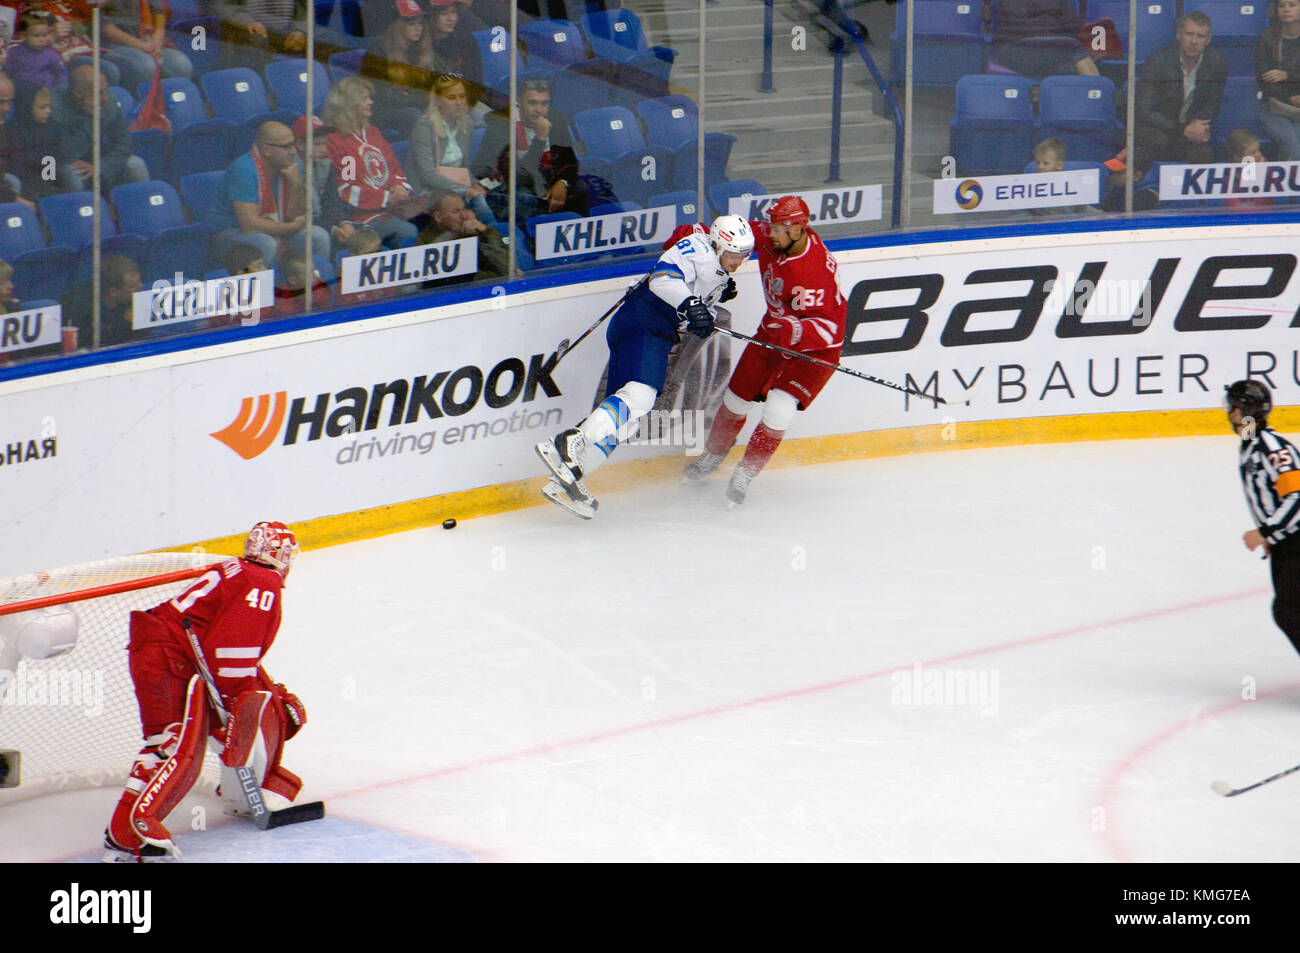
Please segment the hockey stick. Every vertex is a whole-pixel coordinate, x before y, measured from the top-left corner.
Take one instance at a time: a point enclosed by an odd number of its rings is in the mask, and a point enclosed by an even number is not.
[[[1300,764],[1290,768],[1257,782],[1241,788],[1232,788],[1228,782],[1221,780],[1214,781],[1211,786],[1216,793],[1226,797],[1232,797],[1260,787],[1271,782],[1300,771]]]
[[[759,340],[750,336],[727,328],[715,327],[716,331],[729,335],[733,338],[741,340],[836,371],[843,373],[903,392],[910,395],[934,402],[936,407],[941,403],[946,404],[946,400],[937,396],[932,396],[852,369],[840,364],[834,364],[792,349]]]
[[[262,830],[323,818],[325,814],[325,804],[321,801],[309,802],[274,811],[266,807],[262,794],[260,782],[251,766],[232,766],[239,782],[242,796],[256,826]],[[210,699],[224,727],[229,722],[229,716],[208,666],[200,644],[187,619],[183,619],[182,624],[187,636],[199,673],[207,688]]]
[[[556,349],[555,363],[558,363],[565,355],[579,344],[584,339],[593,332],[621,306],[630,294],[648,280],[649,275],[645,275],[637,284],[630,286],[616,302],[586,330],[571,342],[567,338],[562,340]]]

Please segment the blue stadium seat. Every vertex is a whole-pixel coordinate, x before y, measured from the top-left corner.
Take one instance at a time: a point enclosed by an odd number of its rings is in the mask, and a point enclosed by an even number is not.
[[[207,114],[202,95],[197,88],[190,80],[175,78],[167,78],[163,81],[163,96],[166,113],[175,133],[190,125],[207,120]],[[147,96],[151,83],[141,83],[137,91],[137,99],[142,102]]]
[[[263,80],[257,72],[247,67],[238,67],[205,74],[201,79],[204,91],[213,109],[214,118],[228,120],[238,125],[271,113],[271,108]]]
[[[552,107],[571,117],[582,111],[603,106],[620,104],[620,91],[617,85],[617,74],[613,63],[602,59],[595,59],[571,64],[556,72],[550,79]]]
[[[141,266],[142,278],[146,286],[157,280],[173,281],[178,272],[184,281],[199,279],[210,268],[209,247],[214,229],[205,223],[195,223],[168,229],[146,241],[144,260]]]
[[[1176,0],[1143,0],[1137,4],[1137,24],[1136,46],[1131,42],[1128,34],[1129,18],[1129,0],[1089,0],[1087,16],[1090,23],[1102,18],[1109,18],[1113,20],[1126,54],[1134,50],[1139,65],[1156,50],[1174,41],[1174,24],[1177,17]],[[1127,74],[1127,62],[1123,60],[1102,60],[1098,62],[1099,70],[1117,83],[1123,82]]]
[[[33,250],[46,248],[46,243],[36,213],[20,202],[0,204],[0,259],[11,264],[22,254]]]
[[[1256,79],[1252,76],[1228,76],[1219,114],[1219,120],[1211,124],[1211,139],[1214,146],[1221,147],[1231,132],[1237,128],[1248,129],[1260,139],[1262,144],[1272,142],[1260,119],[1261,95]]]
[[[520,23],[518,29],[518,37],[526,50],[530,70],[547,69],[553,71],[572,63],[585,61],[589,58],[582,33],[578,26],[570,21],[558,19],[543,19],[528,23]]]
[[[713,214],[710,219],[719,215],[729,214],[729,204],[731,199],[743,196],[760,196],[768,194],[766,189],[759,181],[752,179],[740,179],[732,181],[722,182],[710,186],[707,191],[710,203],[713,207]],[[748,219],[747,210],[744,214]]]
[[[1255,51],[1260,33],[1268,24],[1268,10],[1271,5],[1263,0],[1184,0],[1184,13],[1200,12],[1209,16],[1212,22],[1212,46],[1223,54],[1228,63],[1230,75],[1251,76],[1255,75]]]
[[[52,244],[79,250],[90,244],[93,237],[94,195],[88,191],[57,194],[41,199],[39,205],[41,216],[50,230]],[[106,200],[100,198],[101,236],[105,238],[118,234],[118,230],[112,218]]]
[[[144,264],[147,252],[146,241],[142,236],[135,234],[118,234],[103,239],[101,246],[101,259],[110,256],[119,256],[128,258],[136,264],[144,278]],[[88,282],[93,278],[93,261],[91,255],[84,252],[79,257],[72,277],[73,283]],[[145,281],[146,287],[149,282]]]
[[[225,169],[229,161],[232,143],[240,143],[240,128],[228,120],[216,119],[187,127],[174,136],[167,180],[175,182],[190,174]]]
[[[134,118],[138,103],[136,101],[129,91],[119,86],[110,86],[109,90],[116,100],[124,115],[127,119],[128,123]]]
[[[987,57],[981,0],[915,0],[914,30],[913,84],[919,87],[952,87],[963,75],[984,73]],[[896,26],[890,37],[892,52],[890,70],[890,82],[902,85],[904,78],[907,3],[898,5]]]
[[[1032,154],[1035,131],[1029,79],[1020,76],[975,75],[963,77],[957,84],[956,114],[950,119],[950,139],[949,154],[955,157],[958,175],[1010,174],[1018,171]]]
[[[130,183],[114,187],[110,191],[110,199],[117,208],[119,219],[123,224],[123,231],[147,237],[153,237],[164,231],[186,224],[185,212],[179,196],[171,185],[164,181],[150,181],[141,183]]]
[[[1123,130],[1116,111],[1114,83],[1104,77],[1068,76],[1049,76],[1042,80],[1038,125],[1038,138],[1055,137],[1065,143],[1068,159],[1102,162],[1112,157],[1122,148]]]
[[[514,240],[510,236],[508,222],[496,222],[495,227],[502,236],[504,243],[513,247],[515,262],[520,270],[534,270],[537,266],[523,233],[516,225]]]
[[[275,97],[279,109],[292,111],[297,115],[305,114],[307,72],[303,61],[288,59],[270,62],[265,68],[266,81]],[[313,73],[313,112],[318,112],[324,105],[331,85],[328,73],[320,63],[315,63]]]
[[[676,226],[699,223],[706,217],[699,209],[697,202],[697,193],[689,190],[680,190],[660,193],[650,196],[646,204],[646,208],[654,208],[672,206],[676,208]]]
[[[167,169],[171,135],[158,129],[131,131],[132,152],[144,161],[152,178],[157,179],[164,175]]]
[[[329,70],[333,83],[337,84],[341,79],[350,76],[359,76],[361,64],[365,57],[367,50],[361,49],[342,51],[331,55],[328,59]]]
[[[400,165],[405,169],[408,163],[411,145],[409,140],[401,140],[389,143]]]
[[[504,95],[509,89],[510,57],[509,49],[511,45],[509,37],[494,31],[485,30],[472,32],[479,51],[481,70],[484,86]],[[520,71],[524,69],[524,56],[517,54],[518,63],[516,69]]]
[[[675,161],[671,190],[690,189],[695,186],[697,155],[698,107],[688,96],[678,94],[640,102],[636,108],[646,128],[646,142],[652,146],[664,146],[675,150]],[[724,133],[710,132],[705,135],[705,181],[718,182],[726,179],[726,170],[736,137]]]
[[[27,251],[11,263],[14,267],[14,294],[20,300],[26,300],[30,298],[61,299],[71,285],[78,260],[82,256],[71,248],[57,246]]]
[[[607,106],[578,112],[572,118],[579,137],[585,143],[588,154],[612,160],[630,151],[643,148],[645,144],[637,118],[626,108],[617,106]]]
[[[225,173],[223,169],[185,175],[180,180],[180,192],[190,211],[192,221],[201,222],[206,220],[208,210],[215,198],[221,181]]]
[[[583,16],[582,24],[594,56],[641,69],[659,76],[666,85],[678,51],[666,47],[649,45],[638,17],[631,10],[613,9],[603,11],[592,11]]]
[[[167,32],[174,45],[189,58],[193,66],[193,75],[198,76],[222,68],[224,57],[221,40],[221,20],[215,16],[179,16],[173,6],[172,18],[167,27]],[[201,36],[202,48],[195,48]]]

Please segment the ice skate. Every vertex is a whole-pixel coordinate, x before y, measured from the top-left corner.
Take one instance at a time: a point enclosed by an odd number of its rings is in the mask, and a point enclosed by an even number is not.
[[[543,495],[553,502],[583,519],[592,519],[598,507],[598,502],[581,481],[568,488],[555,480],[551,480],[542,488]]]
[[[104,839],[104,853],[101,858],[102,863],[166,863],[178,861],[181,852],[174,845],[169,849],[145,843],[133,851],[117,845],[106,829]]]
[[[545,440],[537,444],[534,449],[553,475],[556,481],[566,488],[580,483],[582,476],[580,462],[586,447],[585,439],[579,429],[571,428],[564,431],[551,440]],[[589,495],[583,487],[583,494]]]
[[[745,501],[749,485],[755,475],[742,467],[738,467],[733,473],[726,490],[726,497],[729,510]]]
[[[726,454],[717,454],[705,452],[690,462],[685,469],[682,483],[694,483],[702,481],[712,474],[721,464],[725,458]]]

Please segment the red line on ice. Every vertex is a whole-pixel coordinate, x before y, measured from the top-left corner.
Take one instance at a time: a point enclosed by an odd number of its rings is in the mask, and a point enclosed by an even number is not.
[[[440,778],[629,735],[831,691],[889,676],[900,669],[899,664],[875,671],[647,722],[610,729],[582,736],[507,752],[440,768],[417,775],[378,783],[331,795],[329,799],[338,800],[414,783]],[[1250,590],[1119,617],[991,646],[969,650],[921,661],[922,666],[939,665],[1043,644],[1112,627],[1127,625],[1185,612],[1190,612],[1271,592],[1267,587]],[[915,661],[909,660],[904,667],[911,667]]]

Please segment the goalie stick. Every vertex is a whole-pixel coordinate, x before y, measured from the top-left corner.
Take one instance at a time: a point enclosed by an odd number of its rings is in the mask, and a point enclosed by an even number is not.
[[[911,388],[906,387],[855,370],[840,364],[835,364],[809,355],[802,352],[759,340],[751,336],[727,328],[715,326],[715,330],[731,337],[827,368],[903,392],[935,403],[936,408],[940,403],[947,404],[946,400],[937,396],[932,396]]]
[[[291,824],[320,819],[325,816],[325,806],[323,800],[296,805],[277,811],[269,810],[262,796],[261,784],[251,766],[231,766],[239,782],[241,795],[252,819],[260,830],[266,830]],[[183,624],[199,673],[207,688],[210,699],[223,725],[229,721],[229,716],[209,669],[200,644],[187,618]]]
[[[1255,783],[1239,788],[1233,788],[1227,781],[1217,780],[1212,783],[1212,790],[1216,793],[1226,797],[1232,797],[1260,787],[1271,782],[1300,771],[1300,763]]]

